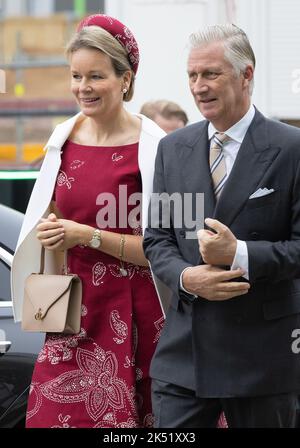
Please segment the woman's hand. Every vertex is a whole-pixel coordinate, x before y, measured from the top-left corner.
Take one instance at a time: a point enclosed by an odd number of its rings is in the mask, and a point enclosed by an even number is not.
[[[43,247],[49,250],[54,250],[58,249],[62,245],[64,237],[64,228],[62,224],[58,220],[55,214],[51,213],[47,218],[42,218],[37,226],[37,238],[41,243]]]
[[[86,226],[83,225],[78,223],[71,220],[62,219],[58,219],[58,222],[62,225],[64,233],[62,242],[60,244],[58,249],[65,250],[72,248],[77,245],[83,244],[85,243],[83,240],[82,236],[83,230]]]
[[[47,219],[43,218],[37,227],[37,237],[43,246],[44,247],[49,250],[64,250],[69,249],[81,243],[80,239],[81,237],[81,233],[80,231],[83,226],[73,221],[64,219],[58,219],[54,213],[51,213]]]

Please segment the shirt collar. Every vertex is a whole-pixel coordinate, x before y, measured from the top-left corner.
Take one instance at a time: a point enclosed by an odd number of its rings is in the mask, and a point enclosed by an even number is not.
[[[249,109],[247,112],[240,120],[227,130],[225,132],[231,139],[241,144],[250,125],[254,117],[255,113],[255,109],[253,105],[254,104],[251,104]],[[210,121],[208,128],[208,133],[209,141],[217,131],[218,132],[219,132]]]

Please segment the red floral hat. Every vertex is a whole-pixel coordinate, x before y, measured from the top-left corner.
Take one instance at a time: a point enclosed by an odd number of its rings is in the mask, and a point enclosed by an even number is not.
[[[96,15],[91,15],[83,19],[79,24],[77,30],[79,33],[84,27],[91,26],[97,26],[104,29],[108,32],[124,47],[127,52],[129,61],[133,71],[136,75],[139,63],[139,51],[137,43],[132,33],[126,26],[116,19],[104,14],[94,14]]]

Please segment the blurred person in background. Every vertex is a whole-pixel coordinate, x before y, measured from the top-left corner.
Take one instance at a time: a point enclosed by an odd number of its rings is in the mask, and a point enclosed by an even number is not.
[[[188,122],[188,118],[186,113],[179,105],[174,102],[166,100],[158,100],[156,101],[151,101],[144,103],[140,111],[140,113],[155,121],[167,134],[175,130],[186,126]]]
[[[165,134],[154,122],[143,116],[130,114],[124,107],[123,103],[131,100],[134,90],[134,83],[139,61],[139,53],[136,40],[128,28],[116,19],[100,14],[84,18],[67,47],[71,73],[71,89],[81,110],[79,114],[56,127],[46,146],[47,152],[28,207],[13,263],[12,282],[15,319],[20,321],[25,278],[38,269],[42,244],[46,249],[48,273],[59,273],[59,268],[54,269],[56,256],[68,250],[67,269],[80,277],[83,285],[81,332],[75,335],[47,334],[44,346],[39,354],[32,379],[27,412],[27,427],[151,427],[153,422],[151,402],[149,367],[164,320],[161,306],[142,247],[143,235],[152,185],[155,158],[158,142]],[[112,196],[115,202],[112,210],[107,211],[107,201],[102,202],[101,193]],[[138,195],[138,202],[129,202],[133,195]],[[141,208],[141,194],[143,194],[143,208]],[[123,186],[123,197],[119,194]]]

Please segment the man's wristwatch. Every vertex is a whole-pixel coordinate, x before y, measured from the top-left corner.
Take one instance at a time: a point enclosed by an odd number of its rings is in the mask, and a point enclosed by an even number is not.
[[[100,247],[101,245],[101,230],[97,229],[95,229],[93,233],[92,239],[89,241],[88,245],[91,247],[96,249]]]

